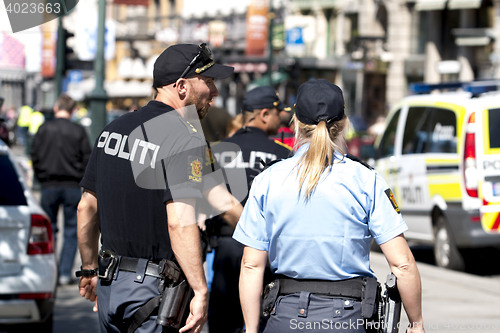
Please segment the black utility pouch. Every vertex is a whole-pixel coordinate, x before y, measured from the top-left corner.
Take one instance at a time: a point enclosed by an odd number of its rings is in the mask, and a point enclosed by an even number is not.
[[[265,288],[262,297],[262,313],[265,318],[268,318],[271,313],[273,309],[279,293],[280,285],[279,280],[277,279],[268,284]]]
[[[364,283],[362,295],[361,306],[361,314],[364,319],[369,319],[373,318],[376,314],[378,309],[378,304],[380,300],[380,285],[376,279],[369,277],[364,277]]]
[[[111,281],[113,277],[118,264],[118,256],[110,250],[101,250],[98,257],[98,277],[102,280],[107,281]]]

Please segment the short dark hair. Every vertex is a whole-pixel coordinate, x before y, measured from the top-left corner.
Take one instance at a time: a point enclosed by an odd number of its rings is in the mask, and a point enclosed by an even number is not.
[[[57,100],[56,103],[58,110],[63,110],[67,111],[71,113],[75,107],[76,106],[76,102],[69,96],[66,94],[61,94]]]

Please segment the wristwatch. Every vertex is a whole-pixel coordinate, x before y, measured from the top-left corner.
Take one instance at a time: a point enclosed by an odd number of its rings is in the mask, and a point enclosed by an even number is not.
[[[76,277],[89,277],[96,276],[98,271],[98,268],[90,269],[82,269],[82,267],[80,267],[80,271],[78,271],[75,273]]]

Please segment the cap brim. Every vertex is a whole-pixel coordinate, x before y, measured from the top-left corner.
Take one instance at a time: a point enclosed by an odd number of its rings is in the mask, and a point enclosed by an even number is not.
[[[292,108],[288,106],[282,102],[280,102],[277,107],[279,109],[277,110],[288,112],[292,112]]]
[[[201,75],[217,79],[223,79],[229,77],[234,71],[234,67],[227,66],[218,64],[215,64],[205,71],[199,74]]]

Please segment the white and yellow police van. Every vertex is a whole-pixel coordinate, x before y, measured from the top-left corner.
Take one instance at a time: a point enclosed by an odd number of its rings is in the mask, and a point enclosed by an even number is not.
[[[413,89],[417,92],[433,90],[437,88],[463,88],[458,92],[416,95],[404,98],[387,114],[385,132],[378,137],[376,143],[376,169],[385,179],[393,191],[400,210],[410,229],[404,235],[411,242],[434,244],[435,262],[439,266],[463,271],[465,265],[461,250],[473,248],[500,247],[500,92],[489,92],[478,95],[478,91],[496,89],[500,83],[495,81],[464,84],[434,85],[414,85]]]

